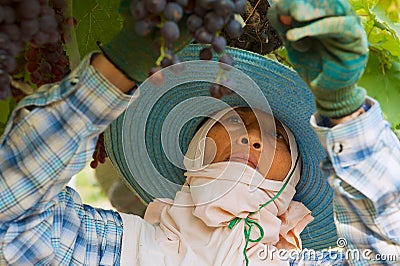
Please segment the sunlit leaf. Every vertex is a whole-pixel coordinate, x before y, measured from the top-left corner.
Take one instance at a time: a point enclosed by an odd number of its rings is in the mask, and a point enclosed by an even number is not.
[[[353,8],[355,12],[359,15],[364,15],[368,14],[370,9],[378,4],[379,0],[349,0],[349,1]]]
[[[389,19],[394,22],[400,22],[400,0],[381,0],[380,3],[385,11]]]
[[[370,46],[375,52],[379,51],[381,52],[380,57],[387,61],[398,61],[398,57],[400,57],[400,24],[395,22],[389,18],[388,7],[384,2],[396,1],[400,1],[400,0],[387,0],[383,1],[371,0],[350,0],[354,10],[362,19],[363,24],[369,40]]]
[[[379,49],[388,51],[391,55],[395,57],[400,56],[400,42],[397,38],[397,36],[394,36],[392,32],[385,30],[383,30],[377,27],[373,27],[373,28],[369,33],[369,40],[371,45],[375,46]]]
[[[382,65],[377,55],[371,53],[367,67],[361,79],[358,84],[367,89],[368,95],[374,98],[380,102],[385,117],[391,124],[393,128],[398,124],[400,124],[400,109],[399,105],[400,101],[400,62],[393,62],[391,68],[386,70],[384,76],[382,73]]]

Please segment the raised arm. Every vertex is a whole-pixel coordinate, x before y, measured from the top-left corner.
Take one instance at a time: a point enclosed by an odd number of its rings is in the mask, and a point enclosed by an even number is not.
[[[53,199],[65,186],[71,177],[81,170],[89,160],[98,136],[108,125],[112,121],[120,115],[126,107],[130,99],[130,95],[125,95],[115,86],[111,85],[100,72],[90,65],[90,55],[81,63],[81,65],[59,84],[49,85],[41,88],[40,92],[23,100],[16,109],[11,118],[1,141],[0,156],[2,164],[0,172],[1,176],[1,183],[0,198],[5,199],[0,206],[0,219],[3,224],[30,214],[30,211],[37,211],[37,207]],[[97,63],[97,68],[106,67],[108,63]],[[123,77],[118,81],[123,83]],[[130,81],[125,80],[127,86]],[[112,74],[113,69],[109,68]]]
[[[120,33],[112,40],[101,47],[103,53],[89,54],[79,66],[59,83],[41,87],[36,93],[22,100],[14,111],[0,141],[0,265],[45,265],[49,264],[100,265],[119,265],[120,259],[123,223],[119,213],[92,208],[82,203],[78,194],[72,189],[66,186],[71,177],[80,171],[90,160],[99,134],[124,111],[130,101],[136,97],[129,94],[137,81],[141,82],[146,78],[159,53],[153,44],[155,36],[143,37],[137,36],[134,32],[134,26],[128,12],[124,12],[129,7],[130,0],[122,0],[121,9],[125,18],[125,23]]]
[[[0,250],[0,262],[17,265],[55,261],[60,261],[78,253],[71,250],[71,246],[79,246],[80,250],[77,260],[85,263],[87,259],[83,251],[90,245],[100,251],[102,242],[113,242],[116,247],[122,231],[118,216],[111,213],[98,212],[84,206],[75,192],[65,186],[71,177],[82,169],[90,159],[99,133],[105,129],[107,125],[121,114],[129,102],[131,97],[123,93],[103,77],[90,63],[90,55],[83,60],[80,66],[59,84],[42,87],[38,93],[21,101],[12,116],[0,143],[0,238],[2,242]],[[96,227],[102,224],[103,232],[94,230],[83,230],[91,224]],[[90,244],[85,238],[79,239],[77,234],[91,235],[94,241]],[[99,254],[92,252],[91,257],[100,258]],[[109,231],[107,238],[101,235]],[[68,252],[62,254],[63,250]]]

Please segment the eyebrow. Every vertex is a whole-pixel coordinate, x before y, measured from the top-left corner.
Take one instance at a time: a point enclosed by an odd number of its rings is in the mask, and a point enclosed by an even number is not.
[[[248,107],[239,107],[237,108],[236,108],[233,110],[239,113],[254,113],[252,109]]]
[[[276,127],[278,127],[278,126],[284,129],[283,125],[280,121],[279,119],[274,116],[274,119]]]
[[[253,110],[251,108],[247,107],[239,107],[235,109],[236,112],[240,114],[247,113],[251,113],[255,114]],[[276,117],[272,115],[272,117],[274,118],[275,126],[276,130],[278,127],[282,129],[286,132],[286,131],[281,121]]]
[[[289,136],[286,130],[281,121],[274,116],[275,124],[276,129],[278,129],[278,127],[284,131],[285,132],[284,137],[286,143],[289,149],[290,149]]]
[[[289,142],[288,135],[285,128],[282,123],[277,117],[273,116],[275,124],[275,129],[282,129],[285,133],[285,137],[284,135],[287,144],[289,145]],[[234,110],[241,114],[246,113],[254,113],[254,111],[249,107],[239,107]]]

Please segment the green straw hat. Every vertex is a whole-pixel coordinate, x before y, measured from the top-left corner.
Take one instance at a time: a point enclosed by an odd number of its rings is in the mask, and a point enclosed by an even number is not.
[[[302,160],[302,171],[300,180],[297,186],[294,200],[302,202],[312,213],[314,221],[307,226],[301,235],[303,247],[318,250],[336,246],[337,237],[332,205],[333,191],[320,171],[320,162],[326,155],[315,133],[309,123],[311,115],[316,111],[313,96],[305,84],[294,71],[276,62],[254,53],[238,49],[230,48],[225,51],[235,60],[235,67],[225,72],[225,77],[232,83],[235,93],[224,97],[220,100],[210,97],[208,89],[211,82],[215,81],[219,70],[217,61],[198,61],[198,53],[205,46],[197,45],[189,45],[178,54],[184,63],[184,68],[178,71],[176,66],[163,70],[164,79],[161,86],[154,86],[155,80],[148,80],[141,84],[126,111],[108,127],[105,133],[105,143],[108,155],[124,181],[146,204],[156,198],[173,198],[185,180],[183,162],[184,155],[192,138],[202,121],[213,113],[228,107],[249,106],[272,114],[290,128],[296,139]]]

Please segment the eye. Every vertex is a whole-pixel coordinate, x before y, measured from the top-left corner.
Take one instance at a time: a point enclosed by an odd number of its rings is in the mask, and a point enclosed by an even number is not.
[[[284,142],[287,147],[290,147],[289,142],[285,135],[286,135],[286,133],[284,129],[282,128],[278,128],[275,133],[275,137],[277,141],[282,142]]]
[[[279,131],[275,131],[273,132],[268,132],[268,135],[272,136],[279,140],[285,140],[283,133],[282,135]]]
[[[228,117],[226,121],[233,124],[242,124],[242,119],[238,116],[234,115],[229,117]]]
[[[283,134],[280,130],[276,129],[278,130],[266,132],[266,134],[270,136],[275,138],[276,140],[281,141],[285,141],[286,143],[286,139],[284,133]]]
[[[278,131],[275,132],[275,137],[280,140],[285,140],[284,135],[282,134]]]

